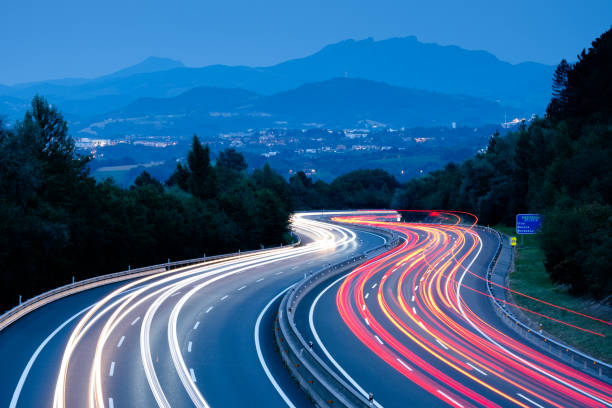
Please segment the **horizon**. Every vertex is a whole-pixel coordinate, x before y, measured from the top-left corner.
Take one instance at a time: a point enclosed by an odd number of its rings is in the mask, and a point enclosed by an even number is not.
[[[102,5],[85,5],[73,0],[62,0],[59,5],[32,0],[27,4],[13,3],[5,11],[5,23],[0,29],[0,46],[6,55],[14,56],[0,67],[0,84],[11,86],[26,83],[69,78],[95,78],[136,64],[152,55],[181,61],[188,67],[218,65],[263,67],[313,54],[327,45],[351,39],[359,40],[372,37],[377,41],[399,37],[416,36],[420,42],[457,46],[467,50],[488,52],[502,60],[513,64],[528,62],[555,65],[563,58],[573,61],[581,50],[589,47],[592,40],[610,27],[612,3],[602,0],[596,1],[587,8],[569,1],[559,2],[546,1],[535,5],[522,1],[509,4],[490,4],[482,0],[476,0],[465,6],[442,0],[436,5],[401,3],[389,0],[375,5],[343,1],[314,7],[303,5],[289,5],[273,0],[263,6],[237,0],[221,4],[206,4],[185,0],[179,8],[162,2],[126,4],[113,0]],[[350,7],[350,16],[345,12]],[[43,47],[40,40],[44,35]]]
[[[430,44],[445,47],[457,47],[470,52],[484,52],[493,56],[502,62],[508,63],[512,65],[529,64],[537,64],[551,66],[556,66],[556,64],[546,64],[539,62],[526,60],[522,61],[512,62],[501,59],[496,55],[486,50],[478,49],[468,49],[455,44],[441,44],[434,42],[429,42],[423,41],[415,35],[407,35],[405,36],[391,37],[379,39],[371,36],[357,39],[355,38],[349,38],[336,42],[327,44],[312,53],[289,59],[285,59],[272,64],[264,65],[230,64],[215,63],[215,62],[205,65],[188,65],[180,59],[170,57],[161,55],[150,55],[134,63],[122,66],[117,69],[96,76],[82,77],[68,77],[48,78],[40,80],[21,82],[12,84],[0,82],[0,85],[13,86],[20,86],[49,81],[76,80],[90,80],[114,74],[123,70],[128,69],[143,63],[151,59],[166,60],[182,64],[182,67],[174,67],[177,68],[184,68],[197,69],[216,65],[232,67],[237,67],[242,66],[252,68],[265,68],[273,66],[297,59],[305,58],[315,54],[321,51],[327,47],[350,41],[359,42],[370,40],[377,42],[396,39],[401,39],[416,38],[417,41],[423,44]],[[590,42],[588,46],[584,47],[586,50],[590,46]],[[566,58],[570,62],[575,61],[567,58]]]

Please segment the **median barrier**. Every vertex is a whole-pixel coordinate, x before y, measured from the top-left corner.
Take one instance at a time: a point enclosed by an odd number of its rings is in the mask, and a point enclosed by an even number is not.
[[[312,343],[307,343],[295,324],[294,315],[297,308],[305,296],[323,282],[343,274],[371,258],[399,245],[404,240],[400,236],[377,228],[359,226],[357,229],[373,231],[390,237],[389,241],[382,245],[357,255],[345,261],[322,269],[299,282],[282,297],[275,322],[275,339],[283,361],[298,384],[318,407],[371,407],[373,403],[369,400],[367,395],[363,395],[334,371],[312,348]]]

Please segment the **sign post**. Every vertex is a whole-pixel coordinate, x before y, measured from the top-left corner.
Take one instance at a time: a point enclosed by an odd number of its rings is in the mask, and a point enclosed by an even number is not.
[[[524,235],[530,235],[537,234],[541,228],[542,222],[542,214],[516,214],[516,234],[521,236],[521,245],[523,247]]]

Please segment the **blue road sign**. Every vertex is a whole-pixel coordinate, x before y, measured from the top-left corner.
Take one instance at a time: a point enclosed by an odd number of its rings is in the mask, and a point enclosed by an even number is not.
[[[516,234],[534,234],[538,233],[542,223],[542,218],[541,214],[516,214]]]

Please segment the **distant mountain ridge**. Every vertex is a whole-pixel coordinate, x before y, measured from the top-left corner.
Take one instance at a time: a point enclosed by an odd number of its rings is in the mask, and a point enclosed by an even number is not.
[[[309,56],[266,67],[212,65],[199,68],[187,68],[179,61],[152,57],[136,65],[105,76],[89,80],[62,80],[0,88],[0,95],[27,100],[37,93],[43,95],[66,111],[68,116],[81,119],[119,109],[142,97],[165,98],[177,96],[197,87],[238,88],[259,94],[268,95],[291,90],[308,83],[321,82],[339,77],[360,78],[402,87],[482,98],[519,109],[527,114],[543,112],[550,94],[553,67],[535,63],[512,64],[501,61],[491,54],[483,51],[470,51],[457,47],[418,42],[415,36],[377,41],[370,38],[363,40],[348,40],[329,45]]]
[[[246,90],[210,87],[197,87],[175,97],[167,98],[141,98],[121,109],[81,124],[85,129],[96,123],[111,121],[102,128],[96,127],[96,136],[110,135],[121,133],[129,122],[131,134],[162,134],[166,135],[188,131],[204,134],[252,128],[280,127],[297,128],[321,127],[331,129],[381,127],[451,126],[454,122],[459,126],[475,126],[485,123],[502,123],[505,114],[512,115],[518,112],[514,109],[480,98],[452,95],[392,86],[385,83],[361,79],[336,78],[325,81],[305,84],[295,89],[270,95],[256,94]]]

